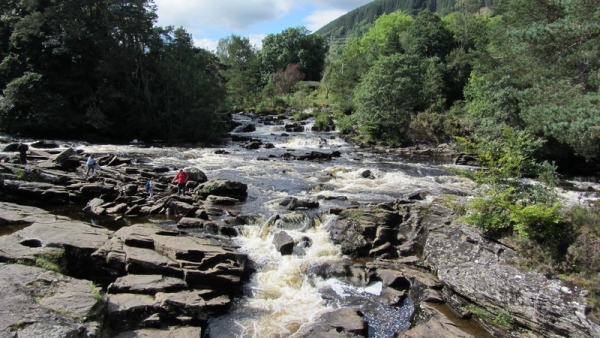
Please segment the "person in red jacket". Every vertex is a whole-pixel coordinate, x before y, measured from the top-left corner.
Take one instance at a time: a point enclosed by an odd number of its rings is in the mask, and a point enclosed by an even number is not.
[[[186,194],[185,193],[185,189],[186,183],[188,179],[188,174],[181,169],[179,171],[174,178],[172,182],[173,183],[177,182],[178,188],[177,194],[178,196]]]

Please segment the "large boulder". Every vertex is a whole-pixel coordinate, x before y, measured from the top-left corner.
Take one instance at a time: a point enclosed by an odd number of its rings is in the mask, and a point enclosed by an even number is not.
[[[207,181],[208,179],[206,175],[203,171],[198,168],[194,167],[188,167],[183,170],[188,174],[188,179],[195,182],[199,183],[203,183]]]
[[[330,237],[335,244],[340,244],[342,253],[357,257],[372,256],[390,258],[412,254],[416,251],[421,227],[419,223],[419,211],[422,206],[408,204],[386,203],[384,204],[372,205],[356,208],[348,208],[341,211],[337,220],[330,227]]]
[[[547,337],[600,337],[600,326],[587,317],[587,292],[564,282],[557,278],[550,278],[543,274],[532,271],[525,271],[509,264],[519,259],[513,249],[498,242],[483,237],[480,231],[474,228],[465,226],[445,226],[440,221],[440,215],[451,215],[451,210],[441,206],[432,206],[430,213],[431,217],[425,217],[422,223],[429,229],[423,252],[424,264],[437,273],[437,277],[454,291],[495,315],[507,313],[512,317],[516,325],[527,328],[539,335]]]
[[[197,187],[193,190],[204,198],[210,195],[230,197],[238,199],[243,200],[247,197],[247,185],[240,182],[223,179],[212,179],[208,181],[197,186]]]

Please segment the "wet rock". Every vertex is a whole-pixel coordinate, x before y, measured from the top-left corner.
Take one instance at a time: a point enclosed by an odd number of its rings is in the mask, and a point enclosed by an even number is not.
[[[187,167],[183,170],[188,174],[189,180],[194,181],[198,183],[203,183],[207,181],[208,181],[208,179],[206,175],[203,171],[198,168],[194,167]]]
[[[299,123],[288,123],[290,124],[285,124],[285,126],[284,127],[286,132],[303,132],[304,130],[304,125],[303,125]]]
[[[316,161],[327,160],[331,160],[332,156],[332,153],[325,153],[313,151],[314,152],[307,153],[303,155],[296,156],[295,160],[306,161]]]
[[[200,229],[204,227],[204,221],[201,219],[196,218],[182,217],[179,221],[177,225],[178,228],[183,229]]]
[[[54,158],[54,162],[68,169],[73,169],[80,165],[79,158],[75,156],[76,154],[75,150],[72,148],[67,148],[59,154]],[[76,166],[74,166],[73,162],[70,161],[71,156],[77,159]]]
[[[106,210],[101,206],[105,203],[103,199],[98,198],[94,198],[88,202],[84,210],[88,210],[93,213],[97,215],[99,215],[104,214]]]
[[[53,149],[61,147],[56,143],[52,142],[45,141],[43,140],[41,141],[37,141],[30,144],[30,147],[38,149]]]
[[[478,166],[479,166],[479,162],[474,154],[459,154],[453,161],[455,165]]]
[[[86,223],[70,220],[66,218],[59,218],[50,222],[35,222],[29,226],[10,235],[0,237],[0,261],[18,261],[35,262],[36,258],[48,256],[52,260],[56,261],[60,267],[70,276],[78,278],[91,278],[98,273],[90,255],[102,246],[108,239],[111,232],[103,228],[94,227]],[[31,245],[31,240],[35,240],[36,245]]]
[[[169,208],[173,211],[175,215],[180,215],[184,216],[193,215],[198,208],[198,207],[192,205],[184,202],[182,201],[172,200],[167,203]]]
[[[404,332],[397,332],[397,337],[408,338],[419,338],[423,337],[434,338],[476,338],[484,336],[490,336],[486,331],[481,330],[479,335],[475,336],[464,331],[454,322],[449,319],[439,311],[427,305],[421,305],[422,311],[427,313],[428,320],[417,325]]]
[[[135,195],[138,191],[138,185],[134,184],[126,184],[122,186],[121,191],[127,196],[131,196]]]
[[[329,312],[328,312],[320,316],[318,323],[304,332],[294,335],[298,337],[323,338],[333,338],[338,337],[342,338],[357,337],[368,337],[368,325],[364,318],[364,316],[359,310],[350,308],[344,308]]]
[[[430,289],[426,289],[428,290],[425,290],[423,296],[422,301],[428,303],[444,303],[445,301],[441,295],[439,291]]]
[[[69,193],[59,186],[55,186],[54,184],[38,182],[32,182],[12,180],[4,180],[2,184],[2,188],[4,192],[10,194],[17,199],[39,201],[51,205],[64,205],[69,203]],[[50,197],[57,197],[54,199]]]
[[[258,140],[251,140],[251,141],[244,145],[242,146],[245,148],[250,150],[253,149],[258,149],[263,145],[262,141]]]
[[[293,253],[294,245],[295,244],[293,239],[290,235],[283,231],[279,231],[281,232],[276,233],[273,238],[273,243],[275,246],[278,252],[279,252],[283,255],[290,255]]]
[[[207,204],[216,205],[234,205],[240,201],[238,199],[224,196],[216,196],[212,195],[207,197],[205,201]]]
[[[116,214],[125,212],[128,208],[127,204],[123,203],[121,203],[109,208],[106,208],[106,213],[109,214]]]
[[[247,197],[247,185],[243,183],[224,179],[212,179],[208,181],[197,186],[193,191],[205,198],[210,195],[222,196],[235,198],[243,200]]]
[[[288,197],[279,201],[278,204],[281,206],[285,206],[287,210],[306,209],[314,209],[319,207],[319,201],[312,199],[300,199],[293,197]]]

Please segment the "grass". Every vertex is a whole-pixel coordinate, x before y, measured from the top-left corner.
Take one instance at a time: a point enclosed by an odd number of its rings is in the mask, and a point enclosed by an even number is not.
[[[474,304],[470,304],[467,308],[472,314],[481,319],[492,324],[500,326],[506,329],[514,329],[514,319],[507,310],[503,310],[495,314],[482,307],[478,306]]]
[[[52,271],[63,274],[67,271],[67,263],[64,249],[50,249],[36,255],[33,260],[27,259],[21,259],[16,261],[17,264],[19,264],[38,267],[43,269]]]

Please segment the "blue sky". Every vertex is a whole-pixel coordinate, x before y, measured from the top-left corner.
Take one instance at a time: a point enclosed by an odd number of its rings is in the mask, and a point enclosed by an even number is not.
[[[161,26],[171,25],[177,27],[183,27],[192,35],[197,46],[210,50],[215,50],[218,41],[233,34],[249,38],[252,44],[260,48],[262,39],[269,34],[276,34],[290,27],[306,26],[310,31],[315,31],[336,18],[373,0],[154,0],[157,7],[158,20],[157,24]]]

